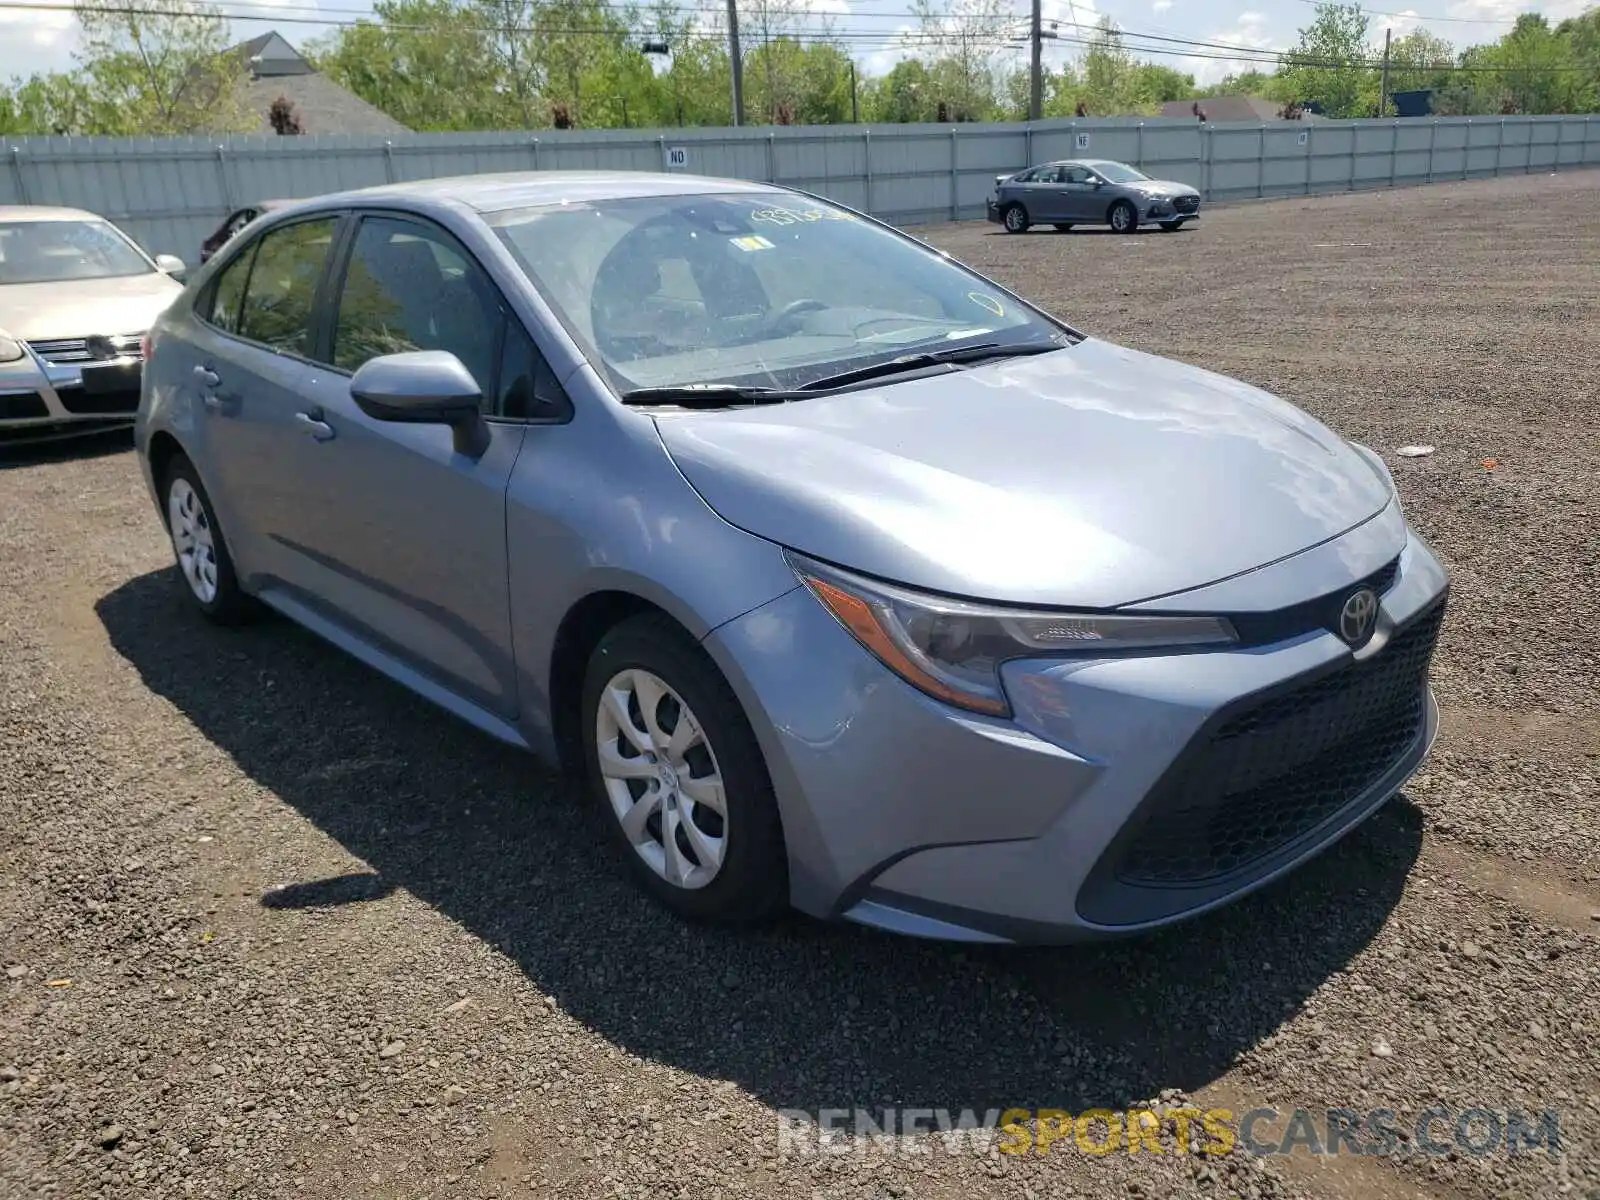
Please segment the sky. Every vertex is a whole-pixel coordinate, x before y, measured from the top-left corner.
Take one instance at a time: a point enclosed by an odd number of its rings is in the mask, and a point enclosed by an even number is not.
[[[1281,50],[1295,44],[1298,29],[1311,20],[1314,0],[1133,0],[1041,0],[1046,24],[1054,20],[1061,36],[1079,36],[1102,15],[1111,15],[1125,31],[1263,50]],[[1522,10],[1544,12],[1553,22],[1582,12],[1593,0],[1426,0],[1426,7],[1414,8],[1400,0],[1372,0],[1371,30],[1380,46],[1385,27],[1392,27],[1396,36],[1422,26],[1458,47],[1498,39]],[[0,0],[0,80],[42,71],[71,70],[78,35],[69,0],[26,0],[50,6],[42,10],[6,8],[13,0]],[[902,0],[770,0],[775,5],[829,15],[835,29],[853,34],[847,42],[866,71],[879,74],[908,52],[893,45],[897,30],[914,28]],[[235,17],[232,28],[239,41],[274,28],[295,45],[326,31],[327,27],[311,23],[321,11],[344,21],[371,7],[367,0],[291,0],[222,0],[221,7]],[[1186,57],[1182,47],[1166,43],[1172,53],[1143,56],[1191,74],[1203,85],[1250,66],[1249,60],[1230,60],[1225,49],[1196,49],[1197,57]],[[1059,64],[1080,53],[1082,47],[1059,42],[1046,45],[1046,63]],[[1017,11],[1019,33],[1027,28],[1027,0],[1009,0]]]

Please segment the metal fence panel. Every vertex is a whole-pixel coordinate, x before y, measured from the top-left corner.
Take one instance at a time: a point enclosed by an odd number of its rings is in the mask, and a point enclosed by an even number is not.
[[[905,225],[980,217],[996,176],[1035,163],[1075,157],[1116,159],[1197,187],[1213,202],[1420,184],[1454,179],[1600,165],[1600,122],[1582,115],[1207,124],[1185,120],[1126,118],[991,124],[508,132],[458,134],[243,136],[121,139],[48,137],[0,139],[0,203],[55,204],[90,209],[118,222],[150,249],[192,258],[200,242],[232,208],[258,199],[299,197],[416,179],[535,170],[667,170],[789,184]]]

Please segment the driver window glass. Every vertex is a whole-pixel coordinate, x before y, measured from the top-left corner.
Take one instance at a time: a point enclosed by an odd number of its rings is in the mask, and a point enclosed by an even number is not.
[[[364,218],[354,243],[339,298],[333,348],[333,366],[352,373],[373,357],[406,351],[443,350],[455,354],[483,390],[487,406],[495,382],[497,359],[496,333],[500,323],[499,296],[483,272],[446,234],[416,223],[378,217]]]

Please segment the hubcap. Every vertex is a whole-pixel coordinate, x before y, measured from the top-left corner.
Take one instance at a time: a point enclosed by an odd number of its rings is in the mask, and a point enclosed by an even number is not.
[[[208,513],[197,492],[187,480],[179,478],[172,482],[169,492],[168,509],[171,538],[179,566],[194,595],[203,603],[211,603],[218,596],[217,563],[212,528]]]
[[[716,876],[724,860],[727,843],[727,808],[723,781],[712,749],[697,719],[679,694],[660,678],[646,670],[633,668],[617,673],[603,688],[595,720],[600,771],[612,810],[633,849],[656,874],[675,886],[691,891],[708,885]]]
[[[1014,208],[1007,212],[1006,217],[1006,223],[1007,227],[1013,230],[1019,230],[1022,226],[1022,215],[1020,211]]]
[[[1119,207],[1113,214],[1113,227],[1120,231],[1126,229],[1128,225],[1127,209]]]

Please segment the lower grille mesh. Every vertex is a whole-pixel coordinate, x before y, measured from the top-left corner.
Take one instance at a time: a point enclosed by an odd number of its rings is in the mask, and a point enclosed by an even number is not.
[[[1426,678],[1444,612],[1442,604],[1404,629],[1375,656],[1253,705],[1228,719],[1197,746],[1193,746],[1159,789],[1115,869],[1117,878],[1127,884],[1146,886],[1192,886],[1233,873],[1270,854],[1319,825],[1358,798],[1402,758],[1421,732]]]

